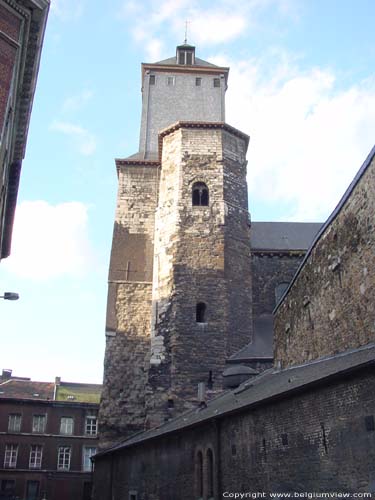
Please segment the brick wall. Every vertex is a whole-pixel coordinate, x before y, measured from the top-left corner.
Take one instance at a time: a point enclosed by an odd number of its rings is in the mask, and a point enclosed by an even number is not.
[[[285,366],[302,363],[308,360],[336,353],[375,341],[375,237],[374,224],[375,202],[375,161],[372,157],[372,161],[359,180],[336,216],[330,223],[314,247],[290,290],[277,311],[275,318],[275,360]]]
[[[197,490],[196,458],[198,450],[202,450],[205,457],[209,447],[214,453],[214,499],[221,499],[223,492],[370,492],[375,490],[375,431],[367,430],[365,418],[375,414],[375,403],[374,399],[375,383],[373,367],[344,379],[333,381],[322,386],[252,409],[243,410],[238,413],[169,435],[151,440],[98,459],[96,463],[95,482],[95,499],[106,500],[109,490],[110,464],[113,459],[112,500],[128,498],[129,491],[138,491],[138,499],[161,500],[189,500],[199,497]],[[207,478],[203,497],[207,500]]]

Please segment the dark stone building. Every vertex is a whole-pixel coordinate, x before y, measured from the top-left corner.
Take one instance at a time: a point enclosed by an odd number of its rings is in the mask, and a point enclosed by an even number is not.
[[[272,365],[273,308],[295,273],[320,224],[252,222],[249,213],[246,181],[248,136],[225,123],[225,92],[227,88],[229,68],[219,67],[195,57],[195,47],[185,44],[177,47],[176,56],[157,63],[142,65],[142,114],[139,151],[131,157],[116,160],[119,185],[109,275],[103,393],[100,409],[100,426],[101,446],[106,447],[132,434],[161,424],[198,404],[197,387],[206,385],[206,398],[216,397],[223,389],[223,379],[233,378],[236,364],[241,378],[249,367],[257,373]]]
[[[27,378],[11,377],[11,370],[4,370],[0,380],[0,500],[22,500],[89,500],[91,496],[92,475],[90,457],[96,453],[98,444],[98,412],[101,385],[62,382],[57,376],[55,383],[35,382]]]
[[[271,498],[274,493],[286,493],[292,498],[314,498],[318,496],[344,498],[375,498],[375,369],[375,233],[373,226],[375,203],[375,146],[335,210],[320,230],[274,310],[275,322],[274,337],[275,367],[256,375],[248,373],[248,379],[236,388],[196,407],[154,429],[138,434],[95,456],[94,492],[96,500],[177,500],[235,498]]]

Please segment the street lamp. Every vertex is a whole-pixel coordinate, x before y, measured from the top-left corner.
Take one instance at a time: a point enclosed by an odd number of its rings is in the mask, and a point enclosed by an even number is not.
[[[5,300],[18,300],[19,298],[19,294],[14,292],[4,292],[4,295],[0,296],[0,298],[3,298]]]

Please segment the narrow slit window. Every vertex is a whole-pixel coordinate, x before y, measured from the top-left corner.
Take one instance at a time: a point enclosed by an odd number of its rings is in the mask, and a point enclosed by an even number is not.
[[[195,206],[208,206],[209,204],[209,191],[205,183],[201,182],[200,182],[193,184],[192,191],[192,205]]]
[[[205,323],[206,319],[206,304],[202,302],[196,304],[196,322],[199,323]]]
[[[150,75],[149,81],[150,85],[155,85],[155,75]]]

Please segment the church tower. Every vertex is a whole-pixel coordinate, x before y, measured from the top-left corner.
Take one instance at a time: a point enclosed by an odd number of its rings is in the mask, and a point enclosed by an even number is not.
[[[100,414],[102,447],[138,431],[157,425],[197,403],[197,384],[204,382],[209,390],[215,393],[221,390],[226,359],[248,343],[252,337],[251,298],[250,227],[247,197],[246,170],[246,153],[249,137],[225,123],[225,94],[229,69],[213,65],[196,57],[194,47],[186,44],[177,47],[175,57],[153,64],[142,64],[142,113],[139,152],[131,157],[116,160],[119,184],[109,275],[104,383]]]

